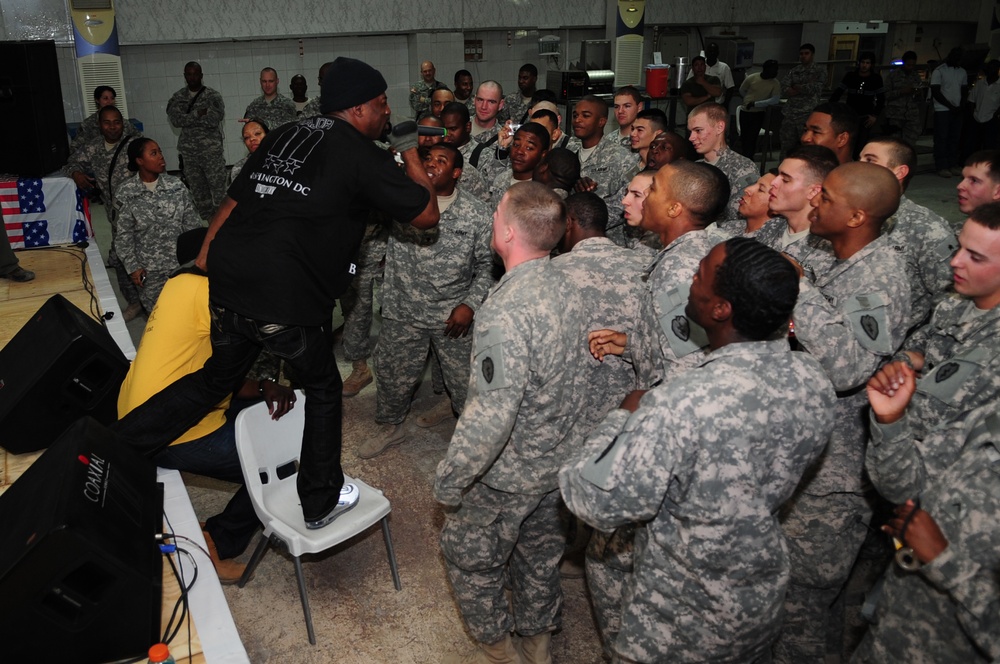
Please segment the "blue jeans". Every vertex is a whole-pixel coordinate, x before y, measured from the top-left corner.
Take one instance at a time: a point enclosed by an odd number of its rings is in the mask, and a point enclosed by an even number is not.
[[[227,421],[219,429],[198,439],[167,447],[152,458],[158,466],[196,474],[241,485],[222,512],[206,520],[206,530],[210,533],[222,559],[237,557],[246,549],[260,524],[246,487],[235,443],[235,413],[230,412]]]
[[[342,382],[333,354],[330,324],[320,327],[304,327],[274,324],[251,319],[210,303],[212,355],[201,369],[177,380],[111,427],[123,440],[151,458],[195,424],[221,399],[238,390],[261,349],[286,360],[306,396],[304,413],[305,423],[297,479],[297,488],[306,520],[313,520],[325,515],[337,505],[344,478],[340,462],[342,425]]]
[[[936,170],[943,170],[961,166],[959,159],[960,142],[962,123],[962,117],[960,109],[952,111],[935,111],[934,118],[934,139],[933,152]]]

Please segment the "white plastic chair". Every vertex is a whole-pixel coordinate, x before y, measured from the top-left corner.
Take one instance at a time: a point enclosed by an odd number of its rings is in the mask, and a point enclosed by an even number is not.
[[[271,544],[283,543],[293,558],[310,644],[316,643],[301,561],[302,554],[322,552],[352,538],[380,521],[395,589],[402,590],[388,523],[391,505],[381,492],[356,479],[346,477],[344,481],[356,484],[361,492],[358,504],[325,527],[315,530],[306,528],[296,487],[297,467],[304,425],[305,397],[299,391],[296,407],[278,421],[271,420],[265,403],[259,403],[240,412],[236,420],[236,443],[247,487],[257,515],[265,527],[262,536],[239,583],[243,588]]]

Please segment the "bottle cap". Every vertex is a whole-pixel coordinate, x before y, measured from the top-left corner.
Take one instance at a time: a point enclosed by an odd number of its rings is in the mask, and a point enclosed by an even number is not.
[[[150,662],[164,662],[169,658],[170,654],[167,644],[157,643],[149,648],[148,654]]]

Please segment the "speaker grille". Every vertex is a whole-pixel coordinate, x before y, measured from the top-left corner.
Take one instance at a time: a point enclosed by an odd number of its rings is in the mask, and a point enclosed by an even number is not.
[[[113,87],[117,94],[115,105],[119,108],[124,118],[129,117],[123,73],[120,56],[101,53],[78,57],[78,69],[82,92],[82,96],[85,101],[85,116],[97,112],[97,106],[93,96],[94,89],[101,85],[107,85]]]

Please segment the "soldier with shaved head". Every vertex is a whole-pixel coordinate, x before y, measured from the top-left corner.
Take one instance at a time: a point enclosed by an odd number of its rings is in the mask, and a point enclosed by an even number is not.
[[[924,323],[935,304],[943,298],[952,281],[952,271],[949,263],[958,246],[954,230],[947,221],[928,208],[917,204],[906,197],[905,192],[915,169],[917,160],[916,152],[911,144],[898,137],[875,137],[861,149],[861,160],[888,168],[896,176],[903,192],[897,212],[887,221],[885,230],[893,244],[902,248],[905,253],[911,287],[911,329]]]
[[[718,169],[703,163],[679,161],[657,170],[643,202],[641,228],[657,233],[664,249],[656,255],[648,269],[642,314],[632,335],[609,329],[594,330],[590,335],[591,350],[599,359],[608,353],[622,354],[627,346],[636,365],[640,386],[647,387],[677,372],[688,369],[699,363],[708,340],[699,326],[688,319],[684,311],[690,280],[700,261],[720,239],[705,229],[722,211],[728,198],[729,187],[724,174]]]
[[[830,241],[837,262],[814,280],[800,277],[800,295],[792,316],[796,337],[801,346],[820,362],[838,393],[835,423],[827,450],[818,463],[812,467],[790,502],[783,508],[782,521],[792,563],[792,575],[785,603],[786,623],[775,649],[776,662],[823,661],[830,609],[847,580],[857,554],[865,538],[872,510],[861,486],[866,434],[862,414],[866,405],[865,385],[874,372],[900,348],[908,328],[910,295],[905,260],[882,233],[884,223],[899,206],[900,188],[891,170],[868,163],[854,162],[835,167],[826,177],[819,192],[812,200],[811,233]]]

